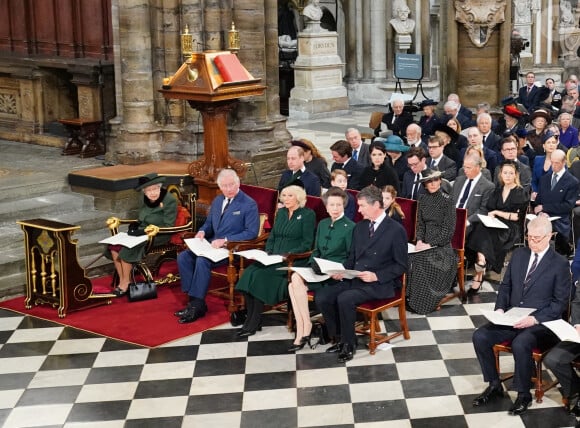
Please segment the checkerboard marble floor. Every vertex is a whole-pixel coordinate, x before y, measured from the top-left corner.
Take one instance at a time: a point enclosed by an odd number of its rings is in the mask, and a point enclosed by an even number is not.
[[[0,309],[0,425],[6,427],[274,427],[543,427],[574,427],[575,421],[560,405],[560,395],[557,389],[549,391],[541,404],[534,403],[522,417],[508,416],[507,410],[515,396],[510,392],[504,399],[485,408],[472,408],[471,400],[485,388],[471,343],[473,329],[485,322],[478,310],[493,306],[496,294],[487,282],[486,290],[463,305],[456,301],[427,316],[408,315],[412,339],[398,338],[392,341],[393,347],[371,356],[361,342],[354,359],[346,364],[337,363],[335,354],[325,354],[325,346],[287,353],[292,337],[284,327],[285,315],[266,314],[263,331],[247,339],[236,339],[235,330],[229,324],[153,349],[142,348]],[[384,314],[386,328],[392,330],[398,325],[395,311]],[[510,356],[504,356],[500,364],[506,371],[513,367]]]

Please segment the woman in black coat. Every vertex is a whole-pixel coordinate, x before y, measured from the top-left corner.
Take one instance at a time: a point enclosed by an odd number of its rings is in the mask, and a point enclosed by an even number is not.
[[[382,142],[383,139],[377,138],[371,145],[369,149],[371,161],[371,166],[364,169],[361,180],[362,187],[373,185],[379,188],[382,188],[387,185],[392,185],[399,193],[400,187],[397,171],[391,166],[390,160],[387,157],[385,145]],[[377,142],[376,140],[382,140]]]

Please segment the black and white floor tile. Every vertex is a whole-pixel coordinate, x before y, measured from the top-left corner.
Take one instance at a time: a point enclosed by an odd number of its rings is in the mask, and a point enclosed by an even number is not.
[[[573,427],[576,421],[563,410],[558,389],[549,390],[541,404],[536,403],[521,417],[507,415],[507,410],[514,398],[512,391],[503,399],[484,408],[472,408],[471,400],[485,388],[471,342],[473,329],[485,322],[478,310],[491,307],[495,299],[495,292],[483,292],[464,305],[456,301],[427,316],[408,315],[412,339],[396,338],[391,349],[378,351],[373,357],[361,344],[354,359],[346,364],[338,364],[335,354],[325,354],[325,346],[287,353],[292,337],[284,327],[285,315],[267,314],[263,331],[247,339],[239,340],[229,324],[153,349],[142,348],[0,309],[0,425],[4,427],[220,427],[436,427]],[[396,312],[387,312],[384,324],[388,330],[397,327]],[[502,370],[509,371],[513,366],[510,355],[501,358]]]

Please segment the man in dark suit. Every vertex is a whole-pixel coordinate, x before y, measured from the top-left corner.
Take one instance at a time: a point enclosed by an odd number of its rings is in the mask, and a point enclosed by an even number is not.
[[[516,141],[512,136],[502,139],[501,144],[501,150],[502,160],[512,160],[518,167],[520,183],[528,192],[531,186],[532,174],[531,169],[524,161],[528,161],[527,156],[518,156],[517,153],[518,146]],[[494,183],[498,182],[500,167],[499,165],[495,168],[494,175]]]
[[[454,101],[447,101],[444,105],[444,109],[446,116],[442,123],[446,123],[449,119],[454,118],[458,120],[460,124],[462,129],[467,129],[467,128],[475,125],[475,123],[471,117],[471,111],[468,117],[459,112],[460,105]]]
[[[428,144],[429,156],[426,162],[428,168],[437,170],[442,173],[442,177],[450,182],[454,181],[457,175],[457,167],[455,162],[451,159],[443,154],[444,147],[442,139],[438,135],[434,135],[429,138]]]
[[[364,168],[371,165],[369,149],[369,144],[364,143],[362,140],[361,135],[359,130],[355,128],[349,128],[345,133],[346,140],[350,145],[352,149],[352,158],[355,160]]]
[[[515,307],[535,309],[532,313],[511,326],[499,325],[488,323],[476,330],[473,335],[473,344],[485,381],[489,383],[485,391],[473,400],[473,407],[483,406],[503,394],[493,351],[494,344],[510,341],[514,360],[514,375],[512,387],[518,393],[516,401],[509,409],[511,415],[520,415],[526,411],[532,400],[530,392],[530,382],[532,375],[532,360],[531,356],[533,348],[548,349],[559,341],[557,336],[540,323],[560,318],[568,303],[571,285],[570,270],[567,260],[550,248],[549,244],[552,230],[550,220],[539,216],[528,224],[528,240],[529,248],[520,248],[514,252],[499,289],[494,311],[503,313]]]
[[[487,113],[483,113],[479,115],[478,114],[476,122],[478,128],[482,135],[482,142],[483,146],[499,154],[500,149],[500,145],[501,137],[492,131],[492,117]]]
[[[259,229],[259,215],[257,205],[255,201],[239,189],[240,181],[235,171],[231,169],[224,169],[218,174],[217,183],[222,193],[212,201],[208,217],[195,236],[197,238],[209,240],[214,248],[224,247],[228,241],[237,241],[253,239],[257,237]],[[179,319],[179,323],[190,323],[204,316],[207,311],[205,300],[211,277],[210,271],[214,267],[224,262],[213,263],[210,259],[196,256],[191,250],[183,251],[178,255],[177,260],[181,281],[182,291],[188,294],[189,300],[188,306],[174,313]]]
[[[552,174],[546,174],[541,177],[539,189],[535,202],[534,212],[539,215],[543,214],[549,217],[559,216],[560,218],[553,221],[554,230],[557,232],[555,240],[555,249],[561,254],[568,256],[571,252],[569,241],[571,225],[570,218],[572,210],[576,205],[576,201],[578,197],[578,188],[579,182],[570,172],[565,169],[566,155],[563,151],[558,149],[553,152],[551,156]]]
[[[456,103],[457,103],[458,109],[457,111],[459,115],[460,115],[471,120],[472,120],[472,111],[461,104],[461,101],[457,93],[452,93],[447,96],[447,101],[452,101]]]
[[[526,75],[526,85],[520,88],[518,94],[519,103],[521,103],[530,113],[534,111],[542,100],[539,100],[539,88],[535,84],[535,74],[532,72],[528,72]]]
[[[574,368],[573,363],[580,355],[580,343],[566,340],[561,342],[552,349],[543,360],[546,367],[550,369],[560,383],[563,397],[567,399],[568,405],[572,413],[576,416],[580,416],[580,378]],[[577,339],[580,340],[580,283],[576,281],[577,277],[574,273],[574,262],[572,268],[575,287],[574,298],[571,303],[571,315],[570,324],[575,327],[578,334]],[[577,251],[575,258],[580,256],[580,251]]]
[[[287,156],[287,164],[289,169],[283,172],[278,185],[278,190],[282,190],[283,188],[293,184],[297,181],[301,181],[307,194],[313,196],[321,196],[321,185],[318,176],[307,170],[304,164],[304,150],[298,146],[293,146],[288,149]]]
[[[404,102],[401,98],[392,100],[390,105],[392,111],[384,115],[379,126],[375,131],[375,135],[378,136],[381,131],[391,130],[393,134],[403,138],[405,138],[407,126],[413,122],[413,115],[409,112],[404,110]]]
[[[352,159],[352,148],[348,142],[344,140],[339,140],[331,145],[330,149],[334,162],[331,167],[331,172],[337,169],[342,169],[347,173],[348,179],[347,189],[360,190],[361,187],[360,182],[364,169],[356,160]]]
[[[465,175],[461,175],[457,177],[453,185],[453,199],[457,208],[465,208],[468,212],[468,225],[478,220],[477,214],[487,214],[487,202],[494,189],[494,184],[481,175],[481,160],[478,155],[470,153],[464,161],[463,167]]]
[[[414,147],[407,152],[407,162],[409,169],[404,175],[403,178],[401,196],[405,198],[417,200],[420,195],[426,192],[425,188],[421,184],[419,180],[422,178],[421,174],[427,167],[426,158],[426,154],[422,148]]]
[[[348,259],[343,266],[347,269],[360,271],[356,278],[349,280],[343,279],[342,274],[333,275],[334,279],[342,281],[337,285],[320,289],[316,294],[316,303],[323,315],[330,335],[336,339],[336,344],[328,348],[326,352],[338,352],[338,362],[345,362],[352,359],[356,351],[356,336],[355,332],[356,306],[367,301],[394,297],[395,288],[401,288],[400,277],[408,268],[407,240],[406,233],[400,224],[385,214],[381,190],[373,186],[367,186],[357,195],[359,211],[365,219],[356,224]]]
[[[555,86],[555,82],[553,78],[546,78],[545,82],[545,86],[550,90],[551,104],[553,107],[559,110],[561,108],[562,104],[562,94],[557,90]]]
[[[472,146],[478,148],[482,150],[486,161],[486,166],[489,170],[492,174],[499,162],[498,159],[498,153],[488,148],[483,145],[483,135],[480,130],[476,127],[471,127],[467,129],[468,148]],[[461,167],[463,158],[464,158],[467,147],[460,149],[458,167]]]

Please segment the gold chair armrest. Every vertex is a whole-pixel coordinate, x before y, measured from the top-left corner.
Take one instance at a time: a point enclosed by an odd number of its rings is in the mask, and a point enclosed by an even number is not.
[[[312,251],[309,251],[301,253],[296,253],[288,254],[286,257],[286,261],[289,267],[293,266],[294,262],[298,260],[306,259],[310,257],[312,253]]]

